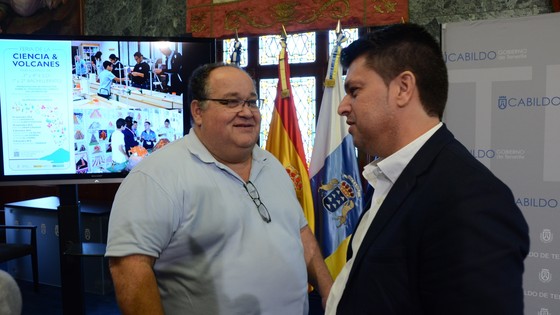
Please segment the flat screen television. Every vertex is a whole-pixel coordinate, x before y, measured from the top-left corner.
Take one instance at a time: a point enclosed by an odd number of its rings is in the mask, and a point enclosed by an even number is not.
[[[136,140],[140,138],[145,122],[150,122],[151,129],[157,134],[167,122],[174,131],[169,138],[171,142],[185,135],[190,129],[189,97],[186,92],[189,76],[198,65],[216,61],[215,40],[187,37],[161,38],[136,37],[52,36],[0,35],[0,185],[47,185],[113,183],[119,183],[142,157],[153,150],[140,142],[138,147],[131,149],[133,156],[124,171],[113,168],[111,138],[119,118],[125,119],[130,116],[137,123]],[[115,56],[121,63],[115,63],[113,70],[118,77],[131,78],[136,61],[138,51],[149,68],[146,82],[139,84],[130,80],[112,83],[109,93],[100,89],[99,75],[103,69],[97,70],[97,66]],[[101,62],[92,63],[97,52],[101,52]],[[157,136],[152,145],[166,143]],[[108,99],[99,95],[110,95]],[[172,89],[173,84],[180,89]]]

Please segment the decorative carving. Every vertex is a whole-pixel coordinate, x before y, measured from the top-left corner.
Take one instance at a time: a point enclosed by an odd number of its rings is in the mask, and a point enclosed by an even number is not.
[[[254,13],[254,10],[249,9],[235,10],[228,11],[226,14],[226,19],[224,28],[227,30],[236,30],[242,25],[242,21],[251,26],[257,28],[269,28],[275,25],[282,24],[309,24],[327,16],[333,19],[340,19],[348,15],[349,9],[349,0],[330,0],[321,5],[318,9],[312,10],[310,14],[306,14],[305,9],[297,2],[284,2],[276,4],[271,7],[272,12],[269,16],[268,22],[265,22],[266,18],[260,12]]]
[[[393,1],[385,0],[370,0],[374,3],[373,5],[374,11],[381,14],[386,14],[396,12],[396,10],[397,2]]]
[[[404,18],[408,19],[408,0],[286,0],[282,1],[264,0],[240,0],[226,3],[222,0],[189,0],[187,4],[187,11],[191,17],[188,21],[187,31],[198,37],[221,37],[232,36],[236,31],[244,35],[256,35],[277,33],[280,25],[285,25],[290,32],[296,32],[326,29],[331,29],[336,21],[340,20],[345,27],[355,27],[381,25],[397,23]]]
[[[312,16],[307,19],[298,21],[298,23],[302,24],[306,24],[314,22],[319,19],[327,16],[334,20],[339,20],[349,15],[349,8],[350,4],[348,0],[343,1],[337,0],[328,1],[317,10],[313,12]]]
[[[192,14],[191,17],[191,31],[194,33],[201,32],[207,30],[207,26],[208,27],[205,23],[208,14],[205,12],[198,12],[200,13]]]

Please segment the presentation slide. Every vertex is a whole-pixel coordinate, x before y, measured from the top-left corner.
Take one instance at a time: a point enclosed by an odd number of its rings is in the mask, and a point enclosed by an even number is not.
[[[182,137],[184,133],[182,68],[183,70],[183,42],[90,40],[12,39],[0,39],[0,104],[3,176],[122,173],[129,171],[143,159],[165,145]],[[113,150],[112,135],[117,131],[125,134],[124,151],[127,155],[124,163],[119,155],[120,149]],[[122,130],[117,129],[118,120],[126,120]],[[123,55],[118,58],[114,52]]]
[[[2,117],[2,140],[4,155],[5,175],[14,175],[64,173],[75,173],[74,155],[69,150],[73,147],[72,130],[73,109],[67,104],[72,104],[72,82],[71,45],[70,41],[44,41],[2,40],[0,44],[0,71],[3,83],[1,87],[0,98]]]

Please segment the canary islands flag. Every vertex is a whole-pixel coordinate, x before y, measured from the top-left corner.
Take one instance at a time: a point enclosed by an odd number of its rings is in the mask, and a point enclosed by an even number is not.
[[[290,70],[289,66],[285,40],[281,40],[282,47],[279,56],[279,78],[274,110],[271,120],[269,133],[266,145],[266,149],[274,155],[282,163],[292,180],[299,201],[302,207],[310,228],[314,232],[314,219],[313,200],[311,194],[310,182],[301,133],[299,127],[295,105],[292,94],[290,79]]]
[[[329,59],[324,91],[316,131],[316,136],[310,166],[310,174],[316,220],[316,236],[320,244],[327,265],[332,276],[336,277],[346,262],[346,253],[350,237],[354,230],[361,214],[363,205],[362,189],[355,148],[352,137],[348,132],[348,127],[345,122],[345,118],[337,114],[337,108],[345,94],[342,83],[342,69],[340,65],[340,58],[341,44],[345,39],[344,33],[339,32],[336,44]]]

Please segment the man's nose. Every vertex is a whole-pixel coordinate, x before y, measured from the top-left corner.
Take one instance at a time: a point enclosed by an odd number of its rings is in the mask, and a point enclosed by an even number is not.
[[[350,97],[347,95],[345,95],[338,106],[337,113],[342,116],[347,116],[351,109],[350,102]]]

